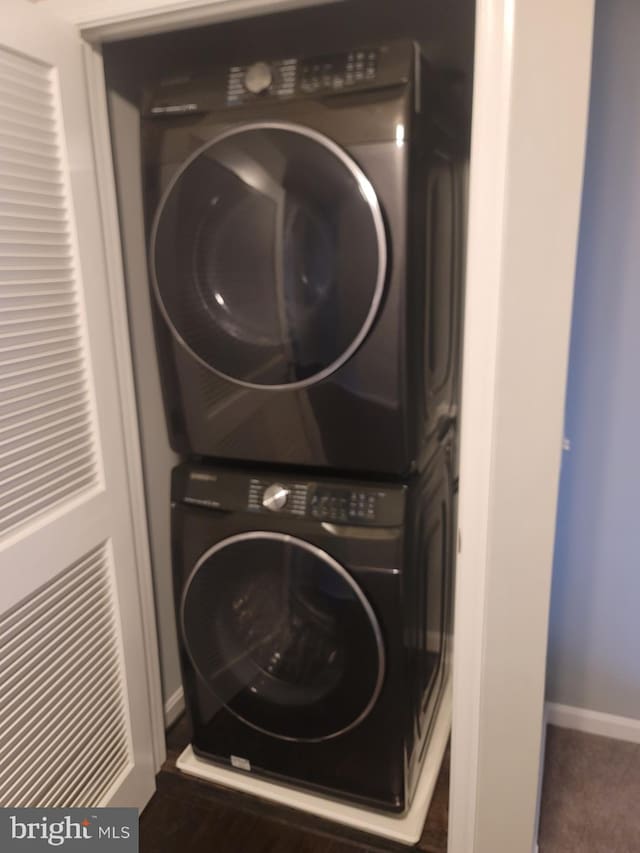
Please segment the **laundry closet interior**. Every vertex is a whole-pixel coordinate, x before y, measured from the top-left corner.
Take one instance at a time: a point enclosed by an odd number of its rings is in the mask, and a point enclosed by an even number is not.
[[[141,444],[166,725],[186,710],[194,736],[183,769],[243,789],[246,777],[265,781],[259,795],[278,801],[300,791],[302,808],[358,827],[364,813],[380,814],[382,835],[405,837],[392,827],[415,805],[422,822],[449,734],[465,231],[473,62],[474,4],[376,3],[348,0],[102,44]]]

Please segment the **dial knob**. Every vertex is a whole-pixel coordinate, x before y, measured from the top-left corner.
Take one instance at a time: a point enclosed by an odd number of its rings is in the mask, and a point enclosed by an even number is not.
[[[264,62],[257,62],[249,66],[245,74],[244,81],[245,88],[250,92],[254,94],[258,94],[268,89],[272,82],[272,71],[268,64]]]
[[[263,495],[262,505],[269,510],[276,511],[281,509],[286,505],[289,495],[289,491],[290,490],[279,484],[275,483],[266,488]]]

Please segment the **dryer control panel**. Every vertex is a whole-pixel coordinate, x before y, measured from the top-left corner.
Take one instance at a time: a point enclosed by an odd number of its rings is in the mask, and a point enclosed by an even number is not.
[[[174,470],[172,494],[173,500],[227,512],[240,511],[266,515],[277,515],[328,523],[355,526],[397,526],[403,523],[406,488],[401,485],[363,482],[337,481],[323,478],[316,480],[303,480],[269,472],[254,474],[218,468],[184,464]]]
[[[300,90],[304,93],[313,93],[321,91],[339,91],[366,81],[372,82],[376,79],[379,54],[379,48],[369,48],[343,54],[315,57],[302,63],[300,70]]]
[[[305,59],[292,57],[270,62],[260,61],[246,65],[234,65],[229,70],[227,88],[227,104],[232,105],[250,101],[259,96],[273,96],[278,97],[311,94],[328,94],[376,81],[380,51],[378,47],[355,50],[347,53],[323,55]]]
[[[291,57],[275,60],[261,60],[251,63],[231,66],[228,71],[226,93],[226,101],[229,106],[239,105],[263,98],[280,98],[293,96],[328,95],[375,85],[389,85],[408,81],[411,61],[405,42],[401,48],[397,44],[359,48],[346,52],[326,54],[303,58]]]
[[[382,44],[357,47],[347,51],[321,54],[312,56],[256,57],[250,61],[239,60],[231,66],[215,66],[206,72],[166,77],[144,92],[141,110],[143,116],[155,119],[180,118],[185,115],[206,113],[226,108],[254,107],[260,104],[269,105],[296,99],[322,99],[342,94],[350,94],[388,87],[404,86],[419,79],[419,47],[411,41],[403,40]]]
[[[227,85],[227,105],[234,105],[250,101],[259,96],[270,96],[280,97],[294,95],[297,87],[298,63],[297,58],[287,58],[281,60],[269,62],[261,61],[247,65],[234,65],[229,70]]]

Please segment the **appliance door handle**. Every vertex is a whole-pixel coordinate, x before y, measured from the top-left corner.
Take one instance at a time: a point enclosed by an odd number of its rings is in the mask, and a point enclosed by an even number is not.
[[[392,540],[398,538],[398,530],[395,528],[365,527],[342,525],[336,525],[326,522],[321,522],[321,528],[332,535],[340,538],[359,539]]]

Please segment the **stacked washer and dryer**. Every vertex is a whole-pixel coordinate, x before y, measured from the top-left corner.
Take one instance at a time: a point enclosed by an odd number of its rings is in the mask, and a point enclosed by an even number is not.
[[[184,684],[195,753],[219,764],[377,809],[402,813],[410,805],[448,673],[453,565],[453,520],[463,209],[459,134],[438,81],[412,42],[400,42],[339,53],[225,67],[206,76],[160,82],[146,91],[142,120],[145,197],[157,348],[172,447],[187,460],[172,472],[172,525],[174,587]]]

